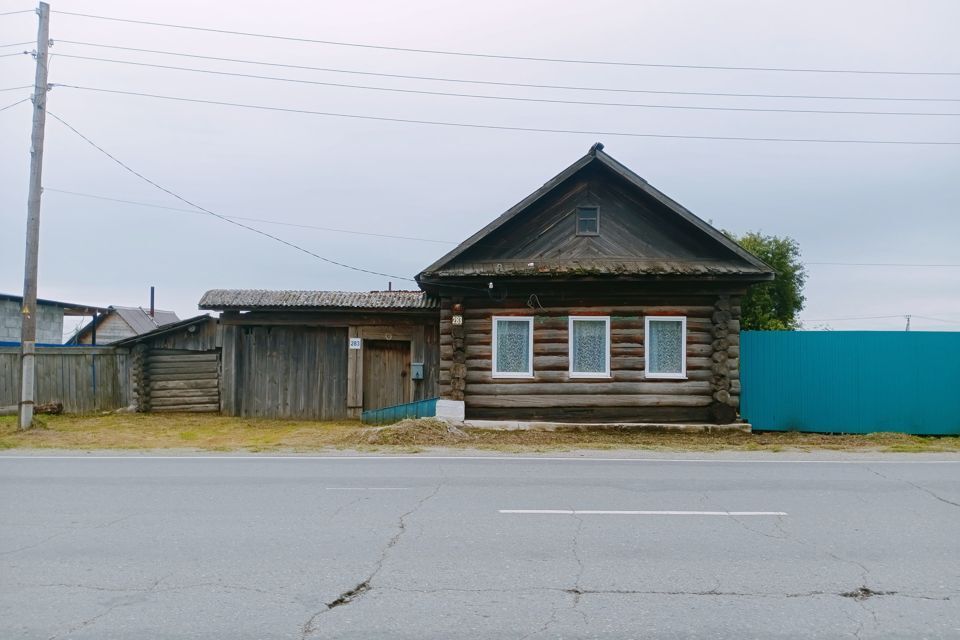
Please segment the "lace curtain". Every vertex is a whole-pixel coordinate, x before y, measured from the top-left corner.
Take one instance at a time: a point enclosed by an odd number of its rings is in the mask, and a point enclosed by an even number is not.
[[[605,373],[607,369],[607,338],[606,323],[602,321],[584,320],[572,320],[572,371],[579,373]]]
[[[648,362],[650,373],[682,373],[682,358],[683,344],[682,325],[681,321],[669,320],[658,320],[649,322],[649,336],[647,336]]]
[[[531,370],[529,358],[530,325],[527,321],[505,320],[497,320],[496,325],[497,354],[496,361],[496,371],[500,373],[525,373]]]

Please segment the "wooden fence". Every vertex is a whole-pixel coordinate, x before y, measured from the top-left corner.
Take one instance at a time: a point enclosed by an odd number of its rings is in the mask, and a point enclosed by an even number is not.
[[[62,403],[66,413],[86,413],[119,409],[133,404],[129,350],[106,346],[102,347],[41,347],[37,349],[36,366],[36,403]],[[0,407],[18,404],[20,396],[20,347],[0,347]]]

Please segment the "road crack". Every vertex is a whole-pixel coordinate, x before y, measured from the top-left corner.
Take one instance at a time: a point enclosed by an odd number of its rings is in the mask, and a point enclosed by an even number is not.
[[[336,598],[330,602],[325,604],[323,608],[311,615],[301,627],[301,640],[305,640],[319,631],[318,621],[325,614],[335,608],[343,606],[355,601],[374,588],[373,583],[381,571],[392,549],[396,546],[407,530],[407,519],[414,514],[428,501],[437,495],[442,485],[438,484],[431,493],[418,500],[414,506],[400,516],[397,525],[397,530],[384,547],[371,572],[368,577],[342,593]]]

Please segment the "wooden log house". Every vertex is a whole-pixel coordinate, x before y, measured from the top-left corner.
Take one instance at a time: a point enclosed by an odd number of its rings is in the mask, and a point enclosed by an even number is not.
[[[739,300],[751,284],[774,278],[770,267],[609,156],[598,143],[579,160],[416,276],[421,290],[356,293],[324,291],[208,290],[199,308],[221,312],[220,410],[227,415],[322,419],[357,418],[361,411],[437,397],[468,419],[579,422],[731,422],[736,418],[739,399]]]
[[[440,299],[440,397],[464,402],[466,419],[537,420],[576,422],[732,422],[739,404],[739,334],[740,298],[751,284],[774,278],[770,267],[605,153],[599,142],[583,157],[416,276],[421,289]]]

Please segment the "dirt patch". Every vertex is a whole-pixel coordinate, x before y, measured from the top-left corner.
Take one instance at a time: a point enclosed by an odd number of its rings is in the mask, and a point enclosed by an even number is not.
[[[442,420],[430,418],[404,420],[394,424],[380,427],[369,427],[361,430],[358,434],[360,442],[357,444],[400,446],[447,446],[460,444],[474,437],[457,427]]]
[[[892,433],[848,435],[777,433],[646,431],[612,428],[560,428],[550,431],[459,429],[435,418],[409,420],[382,427],[365,426],[355,421],[322,422],[236,418],[205,414],[112,414],[99,416],[53,415],[39,417],[42,427],[23,432],[17,430],[16,417],[0,417],[0,449],[16,448],[93,450],[112,449],[185,449],[212,451],[277,451],[308,452],[334,449],[403,450],[440,447],[521,453],[580,450],[725,451],[756,451],[779,452],[806,451],[899,452],[903,453],[960,452],[960,437],[924,437]]]

